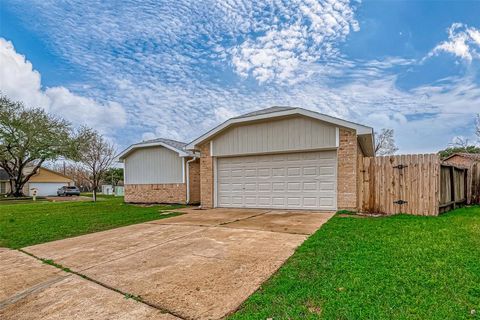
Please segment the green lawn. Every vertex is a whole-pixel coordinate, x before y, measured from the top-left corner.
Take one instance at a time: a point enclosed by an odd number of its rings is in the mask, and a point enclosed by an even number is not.
[[[231,319],[370,319],[480,319],[480,206],[456,210],[438,217],[419,217],[403,215],[381,218],[334,217],[304,243],[279,271],[245,302],[243,306]]]
[[[170,217],[177,214],[160,214],[165,211],[180,207],[166,205],[160,206],[142,207],[123,203],[123,198],[105,197],[100,197],[98,202],[37,202],[8,204],[0,202],[0,247],[20,248],[31,245],[65,238],[142,222]]]

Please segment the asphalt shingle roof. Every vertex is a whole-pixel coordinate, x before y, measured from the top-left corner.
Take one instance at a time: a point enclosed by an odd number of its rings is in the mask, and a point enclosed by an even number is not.
[[[255,111],[248,113],[235,117],[236,119],[260,115],[278,112],[282,111],[286,111],[295,109],[297,108],[291,107],[284,107],[278,106],[275,106]]]
[[[462,157],[476,161],[480,161],[480,153],[455,153],[455,154],[451,156],[451,157],[455,155],[462,156]]]
[[[184,150],[184,148],[187,144],[187,143],[174,140],[170,139],[161,138],[157,138],[155,139],[149,140],[138,143],[135,145],[139,145],[147,143],[151,143],[160,142],[168,145],[176,149],[180,150]]]

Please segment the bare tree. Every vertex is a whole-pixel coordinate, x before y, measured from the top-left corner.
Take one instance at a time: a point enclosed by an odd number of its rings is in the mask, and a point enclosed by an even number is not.
[[[82,166],[77,164],[70,161],[63,161],[63,163],[56,162],[49,167],[55,171],[60,172],[66,175],[72,179],[77,187],[83,192],[87,192],[92,191],[92,187],[91,182],[89,176],[90,176],[89,171]]]
[[[77,161],[80,167],[87,171],[89,176],[83,177],[89,181],[90,181],[93,191],[93,200],[97,201],[97,191],[100,181],[113,162],[114,161],[116,152],[114,146],[110,143],[98,132],[92,129],[84,127],[80,129],[79,135],[79,140],[81,141],[79,151],[78,149]]]
[[[457,152],[467,152],[468,149],[471,144],[468,138],[458,136],[454,138],[452,143],[449,144],[450,147],[460,150]]]
[[[394,136],[394,131],[393,129],[389,129],[383,128],[380,133],[375,133],[375,142],[376,140],[375,149],[375,154],[381,156],[387,155],[391,155],[398,151],[398,148],[395,143]]]

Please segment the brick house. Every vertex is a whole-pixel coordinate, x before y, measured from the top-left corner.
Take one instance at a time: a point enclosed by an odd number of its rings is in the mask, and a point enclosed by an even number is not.
[[[186,143],[168,139],[159,138],[131,145],[118,156],[119,161],[124,163],[124,191],[125,201],[131,203],[165,203],[198,204],[200,199],[200,188],[199,157],[193,152],[184,150]]]
[[[125,164],[125,202],[191,203],[186,198],[186,190],[196,194],[202,208],[224,207],[294,209],[327,210],[347,209],[354,210],[358,208],[357,189],[359,181],[359,163],[363,156],[374,156],[374,137],[372,128],[300,108],[282,107],[272,107],[229,119],[188,144],[165,139],[158,139],[131,146],[119,156]],[[177,172],[175,176],[166,179],[165,173]],[[185,172],[190,172],[189,182],[185,178]],[[167,153],[167,158],[157,153]]]

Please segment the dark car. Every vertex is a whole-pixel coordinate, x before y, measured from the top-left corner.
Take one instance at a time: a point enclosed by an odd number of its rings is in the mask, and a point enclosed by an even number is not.
[[[60,196],[71,196],[75,195],[76,196],[80,196],[80,190],[75,186],[63,186],[57,190],[57,195]]]

